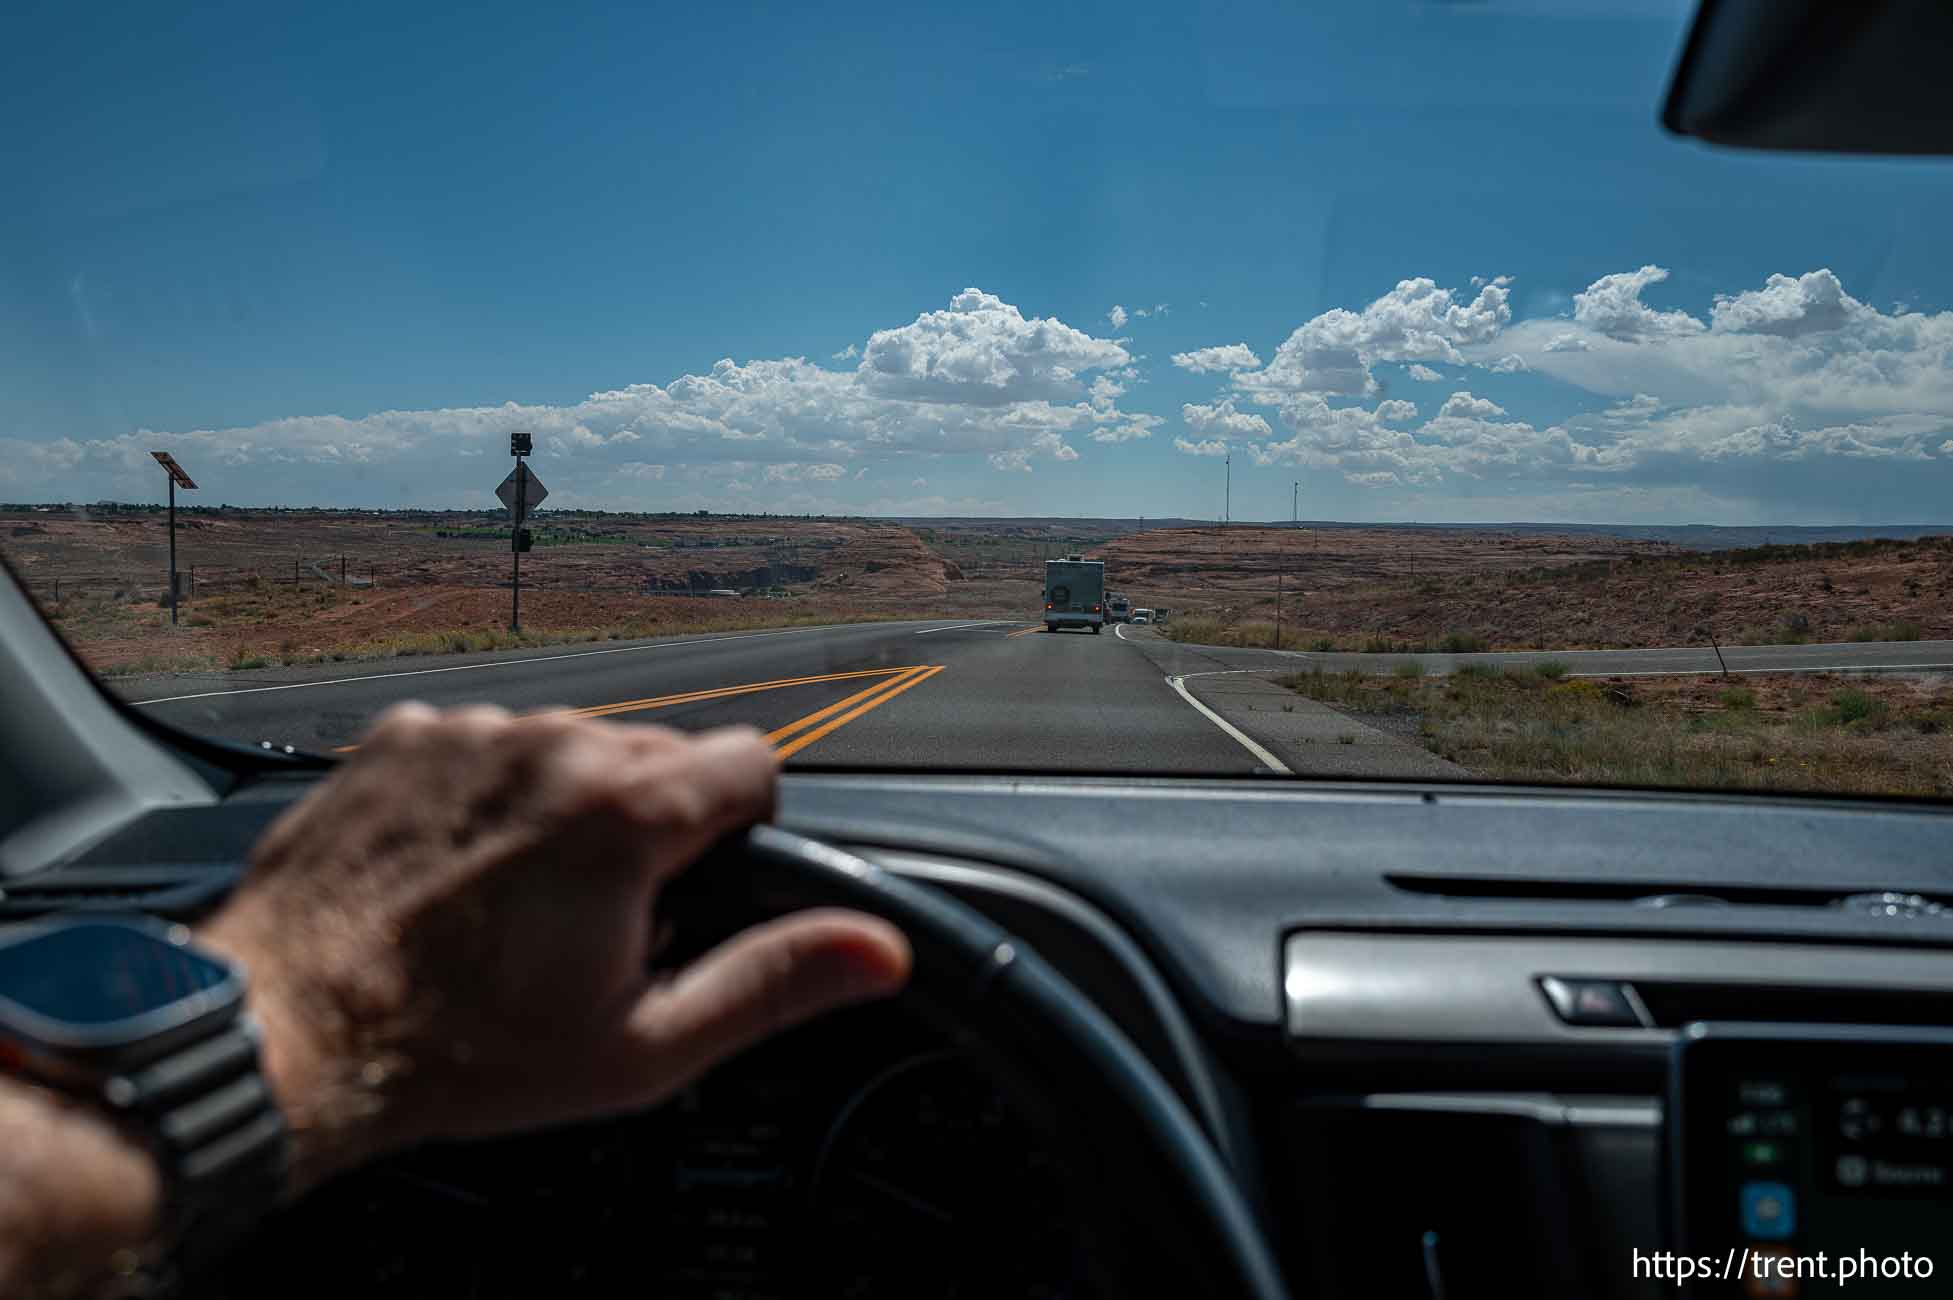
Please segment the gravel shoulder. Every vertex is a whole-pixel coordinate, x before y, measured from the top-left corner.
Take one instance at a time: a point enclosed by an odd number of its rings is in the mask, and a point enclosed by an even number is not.
[[[1466,779],[1473,775],[1466,769],[1431,753],[1415,740],[1400,737],[1319,702],[1306,699],[1257,672],[1225,671],[1187,675],[1182,682],[1197,699],[1274,754],[1297,775],[1416,779]]]

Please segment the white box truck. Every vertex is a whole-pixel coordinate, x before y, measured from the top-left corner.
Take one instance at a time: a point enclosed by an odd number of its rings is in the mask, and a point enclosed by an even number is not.
[[[1104,561],[1086,561],[1075,556],[1060,560],[1049,560],[1045,562],[1044,619],[1046,632],[1054,632],[1063,627],[1088,627],[1094,635],[1099,633],[1105,621],[1104,606]]]

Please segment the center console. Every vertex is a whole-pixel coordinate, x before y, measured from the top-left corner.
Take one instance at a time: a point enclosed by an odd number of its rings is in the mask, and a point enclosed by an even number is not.
[[[1953,1282],[1953,1112],[1953,1033],[1923,1029],[1694,1024],[1678,1037],[1667,1095],[1667,1178],[1674,1251],[1633,1263],[1686,1287],[1691,1296],[1942,1295]]]

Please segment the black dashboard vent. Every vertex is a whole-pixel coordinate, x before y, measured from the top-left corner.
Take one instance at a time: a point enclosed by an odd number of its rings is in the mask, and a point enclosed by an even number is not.
[[[60,867],[0,884],[0,920],[24,920],[60,912],[81,911],[138,911],[175,920],[201,915],[225,895],[241,873],[239,865],[226,863],[198,865],[188,864]]]
[[[1558,903],[1581,902],[1614,902],[1660,909],[1699,907],[1757,906],[1843,909],[1870,915],[1943,917],[1953,921],[1953,899],[1905,893],[1826,888],[1796,888],[1718,883],[1711,886],[1642,880],[1584,880],[1391,873],[1384,878],[1400,891],[1448,900]]]

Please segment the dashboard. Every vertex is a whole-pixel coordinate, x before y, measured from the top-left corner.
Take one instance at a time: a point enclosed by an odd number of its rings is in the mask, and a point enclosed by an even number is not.
[[[1203,1123],[1262,1215],[1298,1296],[1674,1296],[1676,1280],[1637,1268],[1641,1256],[1692,1250],[1695,1237],[1773,1252],[1865,1246],[1933,1253],[1940,1192],[1917,1181],[1953,1173],[1923,1134],[1904,1153],[1842,1146],[1830,1129],[1870,1108],[1882,1125],[1953,1126],[1944,1050],[1927,1061],[1919,1044],[1953,1017],[1953,813],[1923,805],[1495,788],[793,773],[783,779],[780,820],[955,893],[1031,943],[1122,1026]],[[1093,1263],[1123,1245],[1104,1213],[1120,1194],[1066,1152],[1063,1116],[1020,1114],[942,1030],[888,1007],[852,1011],[768,1044],[645,1115],[489,1142],[427,1148],[336,1182],[280,1217],[236,1263],[231,1292],[402,1295],[1061,1296],[1115,1295]],[[105,905],[196,912],[220,896],[256,833],[305,783],[260,781],[214,807],[154,813],[53,870],[10,886],[0,909]],[[1774,1079],[1816,1154],[1782,1178],[1732,1173],[1729,1125],[1787,1123],[1731,1101]],[[1832,1045],[1879,1067],[1823,1073],[1782,1045],[1843,1027],[1886,1046]],[[1910,1186],[1842,1188],[1839,1158],[1885,1160]],[[1698,1286],[1697,1294],[1831,1294],[1808,1278],[1793,1292]],[[1677,1062],[1697,1050],[1704,1082],[1686,1089]],[[1784,1229],[1785,1189],[1805,1214]]]
[[[897,1012],[853,1011],[760,1048],[644,1114],[510,1138],[425,1148],[330,1185],[266,1229],[230,1269],[227,1293],[404,1297],[551,1296],[776,1297],[1081,1296],[1094,1294],[1068,1185],[1045,1137],[964,1057]]]

